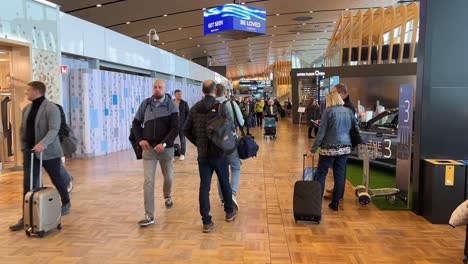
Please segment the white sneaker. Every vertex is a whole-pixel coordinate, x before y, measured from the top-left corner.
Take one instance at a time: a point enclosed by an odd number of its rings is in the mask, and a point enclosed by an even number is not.
[[[180,161],[184,161],[185,160],[185,156],[183,155],[182,154],[179,158]]]
[[[239,211],[239,206],[237,200],[236,195],[232,195],[232,197],[233,203],[236,208],[237,211]]]

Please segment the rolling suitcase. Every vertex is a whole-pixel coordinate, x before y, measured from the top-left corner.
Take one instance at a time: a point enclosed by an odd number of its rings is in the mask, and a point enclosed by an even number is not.
[[[301,180],[296,182],[294,186],[293,207],[294,217],[295,221],[310,221],[319,224],[321,220],[322,208],[321,186],[318,181],[313,180],[313,176],[315,172],[314,166],[306,168],[305,164],[307,155],[304,153],[303,162],[303,166],[304,172]],[[312,162],[314,165],[314,158],[312,158]]]
[[[24,204],[24,223],[25,233],[29,236],[34,235],[38,235],[39,237],[43,237],[45,233],[55,228],[61,230],[61,201],[59,193],[55,188],[47,187],[43,187],[42,176],[42,151],[40,154],[39,185],[41,187],[33,189],[34,154],[34,151],[31,155],[31,157],[30,191],[25,195]]]

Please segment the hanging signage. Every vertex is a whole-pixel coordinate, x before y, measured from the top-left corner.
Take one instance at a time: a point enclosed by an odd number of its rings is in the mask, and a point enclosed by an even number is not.
[[[68,72],[68,66],[64,65],[61,65],[60,68],[60,74],[67,74]]]
[[[398,134],[399,142],[397,146],[397,163],[396,178],[397,188],[400,189],[402,195],[407,198],[409,193],[411,169],[412,155],[413,115],[413,86],[408,84],[406,85],[401,85],[400,90],[399,108],[398,125]]]
[[[222,6],[221,6],[204,11],[204,34],[207,35],[215,33],[220,33],[226,31],[239,31],[257,34],[266,34],[266,10],[264,9],[235,4],[227,4]]]

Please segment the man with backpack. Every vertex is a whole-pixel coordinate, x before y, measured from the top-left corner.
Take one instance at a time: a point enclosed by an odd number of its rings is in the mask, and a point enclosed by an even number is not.
[[[164,177],[164,181],[163,190],[166,208],[170,208],[174,205],[171,196],[173,181],[174,141],[178,134],[179,123],[178,108],[176,104],[172,99],[170,95],[166,94],[166,84],[164,80],[155,80],[153,86],[153,96],[144,100],[141,104],[133,120],[132,129],[135,139],[143,150],[142,156],[143,160],[144,176],[144,196],[145,218],[138,222],[141,227],[145,227],[154,224],[154,191],[156,167],[159,161],[161,165],[161,170]]]
[[[213,80],[208,80],[203,83],[203,92],[205,96],[202,100],[195,104],[190,111],[183,130],[186,137],[191,142],[197,147],[199,172],[200,176],[199,200],[203,226],[203,232],[208,233],[215,227],[210,214],[210,205],[209,194],[213,172],[216,172],[224,200],[225,220],[228,222],[233,221],[237,215],[237,210],[233,207],[232,192],[229,182],[228,156],[232,150],[227,151],[227,148],[232,148],[233,133],[235,129],[234,122],[229,119],[229,113],[225,104],[220,104],[216,99],[216,84]],[[226,129],[226,125],[228,128],[221,139],[217,137],[221,129]],[[234,148],[236,147],[235,138],[234,139]],[[221,124],[217,126],[216,123]]]
[[[234,125],[239,127],[239,129],[243,129],[244,124],[244,120],[240,109],[238,105],[231,100],[228,100],[226,96],[226,87],[222,84],[216,84],[216,99],[219,103],[224,104],[228,112],[228,118],[234,121]],[[239,206],[237,200],[237,193],[240,177],[241,163],[237,149],[228,156],[229,164],[231,172],[231,184],[233,204],[239,211]],[[224,200],[219,183],[218,181],[218,193],[222,205],[224,202]],[[237,138],[236,130],[235,129],[234,133]]]

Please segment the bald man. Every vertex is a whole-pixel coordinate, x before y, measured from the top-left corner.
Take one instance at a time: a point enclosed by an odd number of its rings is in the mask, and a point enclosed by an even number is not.
[[[163,190],[166,208],[170,208],[174,205],[171,197],[173,178],[174,141],[178,134],[179,123],[178,110],[177,106],[169,94],[166,94],[166,84],[164,80],[155,80],[153,86],[153,96],[144,100],[141,104],[135,116],[132,126],[136,140],[143,149],[144,185],[144,197],[145,217],[138,223],[141,227],[145,227],[154,224],[154,190],[156,169],[158,161],[161,163],[161,170],[164,177],[164,181]]]

